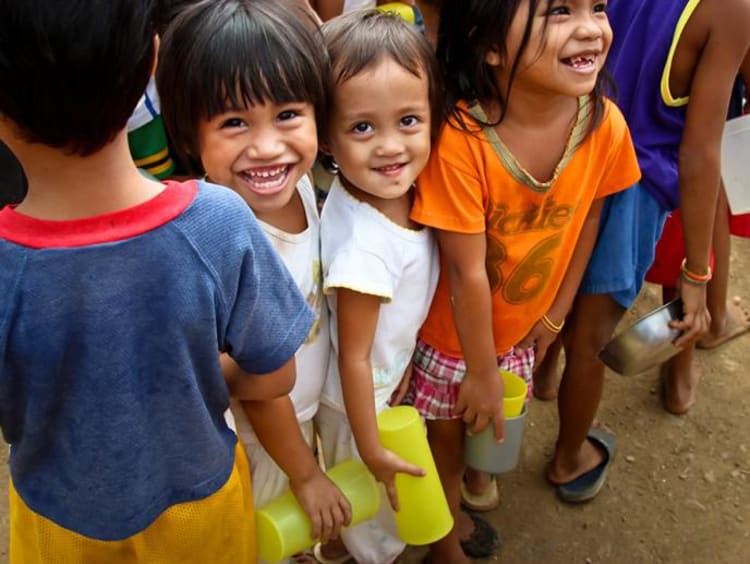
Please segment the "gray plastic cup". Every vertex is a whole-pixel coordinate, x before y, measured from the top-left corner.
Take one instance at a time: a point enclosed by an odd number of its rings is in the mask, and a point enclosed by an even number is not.
[[[465,438],[464,453],[465,464],[473,469],[493,474],[509,472],[515,468],[518,462],[524,431],[527,408],[525,404],[520,415],[505,419],[505,435],[504,442],[498,444],[494,438],[494,428],[491,423],[482,432]]]

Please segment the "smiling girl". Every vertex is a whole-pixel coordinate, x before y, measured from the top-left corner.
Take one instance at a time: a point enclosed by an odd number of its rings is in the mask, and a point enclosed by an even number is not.
[[[413,375],[414,404],[427,420],[430,444],[457,527],[432,547],[430,561],[444,563],[469,562],[468,557],[488,557],[499,547],[499,537],[485,520],[459,511],[464,435],[493,425],[496,439],[503,439],[502,383],[497,366],[511,370],[530,382],[534,364],[540,360],[564,323],[596,237],[602,197],[633,185],[640,176],[628,130],[619,111],[602,95],[602,69],[613,36],[602,0],[511,0],[503,2],[466,1],[444,4],[437,53],[445,74],[447,97],[445,112],[447,121],[420,180],[411,219],[435,228],[441,255],[441,272],[435,296],[416,349]]]
[[[326,129],[324,149],[334,160],[339,170],[324,205],[321,220],[321,240],[325,290],[331,310],[332,354],[317,420],[327,466],[358,454],[378,481],[385,484],[393,509],[398,506],[393,484],[397,471],[419,476],[423,472],[384,448],[377,437],[376,414],[403,397],[418,330],[426,315],[437,280],[438,266],[437,250],[431,231],[409,220],[415,180],[428,160],[433,125],[439,113],[434,57],[425,38],[397,16],[373,11],[358,11],[338,17],[322,26],[332,68],[332,106]],[[389,528],[388,503],[377,519],[342,532],[342,539],[352,557],[361,564],[388,564],[405,548]]]
[[[201,163],[208,179],[238,193],[257,216],[263,230],[318,317],[305,342],[296,353],[297,378],[290,397],[283,397],[262,412],[251,404],[234,402],[232,407],[238,434],[250,461],[255,503],[260,506],[277,496],[289,485],[313,523],[313,538],[329,539],[350,519],[350,507],[340,491],[324,476],[312,452],[313,423],[328,365],[330,342],[327,311],[321,285],[319,218],[309,172],[318,151],[316,119],[325,115],[327,97],[323,78],[328,70],[323,43],[308,12],[295,4],[258,0],[202,1],[180,13],[164,36],[157,82],[165,104],[164,118],[176,148]],[[236,367],[225,355],[221,356],[226,375],[231,376]]]

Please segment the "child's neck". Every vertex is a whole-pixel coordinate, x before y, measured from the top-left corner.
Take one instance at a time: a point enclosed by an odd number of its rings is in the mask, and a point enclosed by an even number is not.
[[[31,144],[20,141],[13,143],[12,149],[22,164],[28,181],[28,193],[24,200],[16,207],[16,211],[39,219],[52,220],[69,220],[85,218],[130,208],[154,197],[165,188],[162,184],[147,179],[140,174],[134,165],[128,149],[126,132],[122,131],[115,139],[98,152],[85,157],[72,154],[40,144]]]
[[[494,128],[500,138],[519,164],[538,182],[546,182],[552,180],[567,147],[571,132],[575,125],[578,113],[578,99],[568,96],[551,97],[549,93],[544,94],[521,92],[513,92],[502,121]],[[487,112],[491,121],[496,121],[500,115],[499,107],[495,104],[488,104]],[[545,147],[545,151],[539,151],[539,147]]]
[[[257,219],[286,233],[293,234],[301,233],[307,229],[308,223],[305,208],[298,190],[295,188],[288,203],[280,209],[265,211],[252,209]]]
[[[368,204],[384,215],[395,224],[407,229],[418,229],[419,225],[412,221],[409,217],[413,201],[413,195],[414,191],[412,187],[402,195],[396,198],[389,199],[376,196],[357,187],[342,175],[340,175],[341,183],[347,192],[353,197],[358,200]]]

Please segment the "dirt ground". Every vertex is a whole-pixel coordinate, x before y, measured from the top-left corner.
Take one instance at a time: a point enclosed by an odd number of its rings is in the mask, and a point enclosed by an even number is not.
[[[556,433],[556,408],[554,402],[532,402],[520,463],[515,471],[500,478],[502,507],[488,515],[503,537],[504,545],[494,560],[510,563],[603,563],[736,564],[750,562],[750,375],[750,335],[745,335],[713,351],[699,351],[698,362],[704,376],[697,403],[686,417],[669,416],[660,406],[658,374],[656,370],[629,378],[608,372],[599,419],[618,434],[618,452],[604,489],[594,501],[581,506],[569,506],[559,502],[543,478],[543,468],[551,453]],[[733,239],[730,296],[742,296],[750,304],[750,240]],[[624,322],[624,326],[659,303],[657,287],[647,286]],[[3,487],[0,500],[0,558],[7,562],[7,495]],[[408,564],[418,563],[425,549],[410,549],[403,559]],[[0,484],[7,481],[7,464],[0,465]]]

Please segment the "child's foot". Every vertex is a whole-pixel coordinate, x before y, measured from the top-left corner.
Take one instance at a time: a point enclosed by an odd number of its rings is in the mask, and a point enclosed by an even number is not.
[[[710,349],[715,348],[736,337],[741,335],[750,330],[750,310],[742,306],[740,297],[735,297],[731,302],[727,304],[726,314],[722,320],[714,320],[709,333],[702,338],[696,343],[696,347],[702,349]]]
[[[313,549],[314,561],[323,564],[342,564],[351,560],[352,558],[348,552],[346,547],[341,539],[334,539],[324,545],[319,543],[315,545]]]
[[[458,529],[460,542],[461,547],[465,555],[471,558],[485,558],[495,555],[500,548],[501,544],[500,536],[497,531],[484,519],[473,513],[460,510],[456,525]]]
[[[497,483],[493,475],[467,468],[464,474],[464,479],[461,485],[461,502],[465,507],[474,511],[484,512],[492,510],[499,506],[499,493]]]
[[[698,383],[701,375],[700,370],[692,364],[687,368],[683,370],[676,370],[673,363],[668,362],[661,366],[660,373],[662,380],[662,399],[664,407],[667,411],[675,415],[683,415],[688,412],[695,402]]]
[[[576,457],[568,461],[563,459],[556,451],[546,470],[546,478],[549,483],[556,486],[567,484],[595,469],[602,464],[608,455],[601,446],[597,442],[587,438],[581,446]],[[602,425],[595,423],[594,426],[609,431]]]

